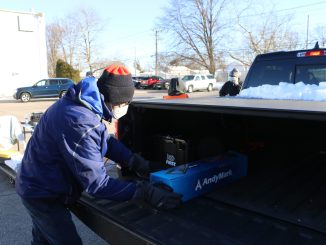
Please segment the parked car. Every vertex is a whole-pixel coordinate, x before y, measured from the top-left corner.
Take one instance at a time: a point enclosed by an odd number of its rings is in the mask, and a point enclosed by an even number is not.
[[[133,76],[132,79],[134,83],[135,88],[139,89],[140,87],[140,81],[145,77],[139,76]]]
[[[141,81],[144,80],[148,79],[148,77],[144,76],[134,76],[132,77],[135,87],[135,88],[139,89],[141,86]]]
[[[153,86],[154,89],[164,89],[168,90],[169,89],[170,81],[172,79],[161,79],[163,80],[159,80],[159,82],[155,83]]]
[[[65,95],[65,94],[68,89],[73,83],[74,82],[70,79],[66,78],[50,78],[46,79],[43,79],[35,83],[33,86],[17,88],[17,89],[13,97],[18,100],[19,99],[23,102],[28,102],[32,98],[41,98],[58,97],[60,98]]]
[[[197,90],[206,90],[210,92],[212,91],[215,86],[216,88],[216,80],[213,75],[208,75],[196,74],[194,75],[187,75],[183,77],[180,81],[180,88],[190,93]]]
[[[161,77],[159,76],[149,76],[151,77],[146,77],[141,80],[140,83],[140,87],[143,88],[153,88],[155,84],[159,82],[161,80],[165,80]]]
[[[133,80],[134,86],[135,88],[139,88],[140,84],[139,80],[134,77],[132,77],[132,82]]]

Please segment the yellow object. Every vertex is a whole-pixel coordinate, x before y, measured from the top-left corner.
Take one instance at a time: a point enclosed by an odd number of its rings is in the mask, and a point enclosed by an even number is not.
[[[21,155],[21,153],[15,150],[11,150],[11,149],[9,150],[0,150],[0,158],[4,158],[9,159],[13,156],[16,155]]]

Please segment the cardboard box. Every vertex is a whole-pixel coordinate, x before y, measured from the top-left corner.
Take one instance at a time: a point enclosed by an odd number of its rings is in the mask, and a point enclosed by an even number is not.
[[[173,191],[183,195],[182,200],[187,201],[193,198],[204,194],[216,189],[218,187],[232,182],[247,174],[247,156],[234,152],[229,152],[220,156],[208,159],[181,165],[173,168],[162,170],[157,172],[151,173],[150,178],[151,183],[156,184],[163,184],[171,187]]]

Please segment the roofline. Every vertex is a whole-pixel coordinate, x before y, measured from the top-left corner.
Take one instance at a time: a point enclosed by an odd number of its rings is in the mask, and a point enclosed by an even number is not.
[[[314,48],[310,49],[300,49],[296,50],[284,51],[278,51],[265,53],[257,55],[257,57],[260,56],[268,56],[270,55],[285,54],[293,53],[304,52],[316,50],[326,50],[326,48],[319,48],[317,49]]]
[[[42,17],[44,16],[44,14],[40,12],[36,13],[32,12],[28,12],[18,11],[3,9],[0,9],[0,12],[16,13],[21,14],[28,14],[37,16]]]

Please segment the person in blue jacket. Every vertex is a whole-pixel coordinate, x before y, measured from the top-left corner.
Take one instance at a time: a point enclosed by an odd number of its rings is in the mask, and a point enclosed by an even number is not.
[[[125,201],[133,199],[147,201],[155,207],[166,208],[174,208],[181,204],[181,195],[152,185],[147,182],[129,182],[112,178],[107,175],[103,159],[106,157],[134,171],[140,175],[147,175],[151,170],[151,163],[143,158],[138,154],[132,152],[119,141],[109,135],[103,120],[111,122],[112,118],[118,119],[127,113],[128,105],[134,96],[134,85],[129,71],[124,66],[112,65],[105,69],[98,81],[92,76],[87,77],[69,88],[65,96],[49,107],[40,120],[28,144],[23,158],[21,167],[17,174],[16,183],[16,190],[32,219],[32,233],[33,237],[32,244],[55,244],[66,245],[82,244],[71,217],[68,207],[78,199],[83,191],[95,197],[119,201]]]

